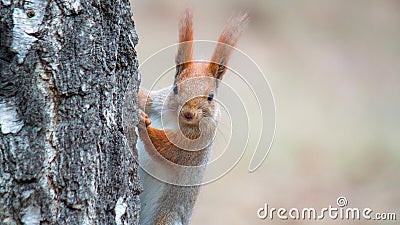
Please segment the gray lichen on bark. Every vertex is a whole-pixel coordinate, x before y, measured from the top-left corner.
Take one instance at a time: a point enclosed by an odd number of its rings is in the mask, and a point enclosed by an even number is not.
[[[137,70],[138,64],[134,47],[138,40],[131,17],[129,1],[119,0],[93,0],[57,0],[53,1],[35,0],[15,1],[1,0],[0,5],[0,148],[0,224],[138,224],[140,184],[137,175],[136,151],[134,145],[137,137],[133,130],[137,123],[136,95],[139,83]],[[125,107],[124,123],[122,119],[123,107]],[[129,96],[128,101],[123,100]]]

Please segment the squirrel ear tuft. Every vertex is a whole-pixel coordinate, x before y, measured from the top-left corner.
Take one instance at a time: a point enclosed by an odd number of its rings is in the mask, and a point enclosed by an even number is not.
[[[226,71],[226,66],[232,53],[234,47],[236,46],[237,42],[245,28],[247,27],[249,20],[249,16],[245,13],[238,16],[230,18],[228,22],[222,32],[218,40],[218,43],[210,62],[209,69],[213,77],[221,80]]]
[[[185,9],[181,15],[179,22],[179,40],[178,49],[175,60],[176,66],[176,71],[175,82],[177,81],[178,77],[185,68],[189,66],[192,60],[193,50],[193,35],[192,20],[193,16],[192,11],[189,7],[185,8]]]

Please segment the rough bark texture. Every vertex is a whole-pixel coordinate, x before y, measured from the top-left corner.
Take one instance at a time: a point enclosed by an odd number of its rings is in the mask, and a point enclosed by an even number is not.
[[[131,17],[129,1],[123,0],[0,0],[0,171],[0,224],[137,224],[138,220],[140,187],[137,175],[136,150],[133,149],[136,138],[134,131],[137,121],[135,104],[138,81],[136,53],[134,47],[138,41]],[[124,102],[124,97],[129,84],[130,101]],[[124,103],[127,120],[123,124],[122,117]]]

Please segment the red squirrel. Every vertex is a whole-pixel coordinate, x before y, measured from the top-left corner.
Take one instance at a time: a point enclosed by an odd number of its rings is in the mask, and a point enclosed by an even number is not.
[[[184,225],[189,223],[193,208],[198,195],[200,186],[211,149],[211,144],[217,128],[220,115],[219,105],[215,99],[217,92],[218,84],[226,72],[229,59],[236,44],[248,21],[248,14],[242,14],[229,20],[219,37],[217,45],[210,62],[193,61],[193,42],[192,11],[188,7],[182,14],[179,21],[179,42],[175,60],[176,68],[176,73],[173,85],[156,91],[149,91],[141,87],[139,91],[140,122],[138,126],[139,140],[137,146],[139,153],[139,161],[142,167],[139,172],[144,191],[140,195],[142,205],[140,216],[140,224],[145,225],[155,224],[160,225],[172,224],[177,225]],[[171,182],[163,182],[146,172],[146,167],[168,175]],[[188,171],[189,167],[198,168]],[[179,170],[180,166],[187,169]],[[195,185],[186,185],[191,183]]]

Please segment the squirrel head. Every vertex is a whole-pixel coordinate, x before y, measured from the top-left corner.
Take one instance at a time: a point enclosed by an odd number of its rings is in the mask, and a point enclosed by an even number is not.
[[[193,17],[191,9],[186,8],[182,14],[179,23],[179,41],[178,48],[175,60],[176,66],[176,73],[173,88],[173,92],[170,96],[177,105],[179,112],[179,123],[181,130],[185,128],[192,129],[199,129],[199,123],[204,118],[209,118],[213,119],[215,124],[219,112],[218,105],[214,99],[217,93],[218,83],[223,77],[227,69],[227,64],[232,53],[234,47],[248,22],[248,18],[247,14],[242,14],[236,17],[232,17],[227,23],[220,36],[215,50],[209,62],[203,62],[193,61],[193,36],[192,19]]]

